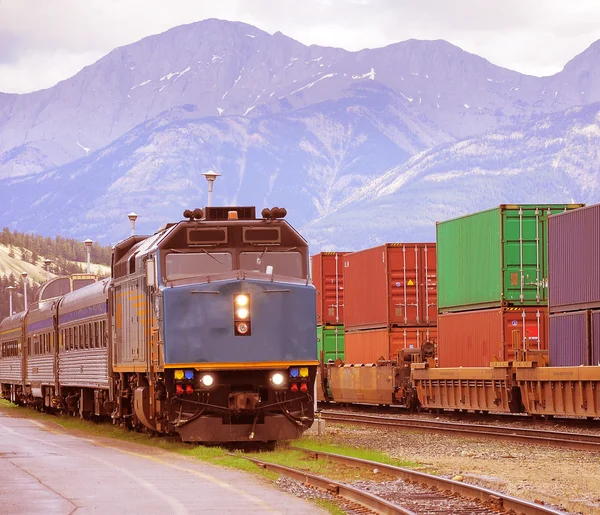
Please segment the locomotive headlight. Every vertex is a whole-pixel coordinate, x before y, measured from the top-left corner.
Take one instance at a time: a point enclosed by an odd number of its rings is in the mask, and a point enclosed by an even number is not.
[[[247,308],[243,307],[242,308],[238,308],[236,311],[236,314],[237,318],[243,319],[247,319],[249,315],[249,311]]]
[[[203,386],[208,387],[212,386],[214,383],[214,378],[213,376],[209,374],[204,374],[201,379],[201,384],[202,382]]]
[[[234,335],[239,336],[251,336],[251,302],[250,295],[246,294],[238,294],[233,296],[234,326]]]
[[[174,374],[174,378],[177,380],[182,380],[184,377],[184,372],[185,371],[177,369],[179,370],[175,370]]]
[[[281,373],[280,372],[276,372],[271,375],[271,381],[275,386],[279,386],[283,385],[285,380],[285,376]]]
[[[242,294],[235,296],[235,305],[238,307],[247,307],[249,303],[249,299],[248,295]]]

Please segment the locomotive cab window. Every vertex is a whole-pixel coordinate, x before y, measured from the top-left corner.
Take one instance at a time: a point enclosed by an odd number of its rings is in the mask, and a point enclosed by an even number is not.
[[[266,273],[266,266],[272,266],[274,274],[292,277],[303,277],[302,257],[301,253],[292,251],[287,252],[271,251],[267,247],[266,251],[256,252],[240,252],[240,268],[244,270],[261,272]]]
[[[171,253],[167,255],[165,259],[166,269],[166,276],[168,280],[174,280],[209,274],[232,271],[232,255],[227,252],[213,252],[207,251],[199,253]]]

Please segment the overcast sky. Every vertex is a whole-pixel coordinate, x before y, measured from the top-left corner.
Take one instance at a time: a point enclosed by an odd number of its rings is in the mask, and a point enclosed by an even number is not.
[[[213,17],[246,22],[271,33],[279,31],[304,43],[342,47],[349,50],[381,46],[411,38],[426,39],[445,39],[500,66],[539,76],[556,73],[572,58],[600,38],[600,0],[264,0],[0,0],[0,91],[21,93],[48,87],[75,74],[84,66],[92,63],[113,49],[179,25]]]

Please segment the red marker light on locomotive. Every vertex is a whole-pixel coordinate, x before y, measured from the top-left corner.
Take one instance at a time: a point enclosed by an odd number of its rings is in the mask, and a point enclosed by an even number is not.
[[[185,389],[186,394],[190,395],[194,393],[193,386],[191,384],[187,384],[189,385],[186,385],[186,391]]]
[[[298,390],[298,384],[294,383],[295,384],[292,384],[290,389],[291,389],[292,392],[297,392]]]
[[[306,383],[302,383],[304,384],[301,384],[300,389],[301,392],[306,392],[308,391],[308,387]]]
[[[176,395],[183,395],[184,391],[183,386],[179,384],[177,384],[176,387]]]

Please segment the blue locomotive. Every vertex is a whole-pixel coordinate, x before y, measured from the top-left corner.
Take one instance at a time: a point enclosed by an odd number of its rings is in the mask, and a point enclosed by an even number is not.
[[[45,408],[87,416],[109,416],[117,423],[165,434],[178,433],[184,441],[213,442],[270,441],[293,439],[313,424],[315,380],[317,366],[315,290],[309,280],[307,243],[285,220],[285,209],[264,209],[261,218],[256,218],[255,207],[211,207],[184,212],[185,220],[167,225],[151,236],[133,236],[114,246],[111,278],[40,301],[32,309],[4,320],[0,326],[0,341],[25,339],[0,358],[0,383],[4,397]],[[49,377],[31,382],[29,365],[39,347],[43,356],[52,357]],[[12,374],[13,361],[21,365],[21,375]],[[27,344],[29,340],[43,342],[31,351]],[[29,320],[35,320],[41,329],[28,328]]]

